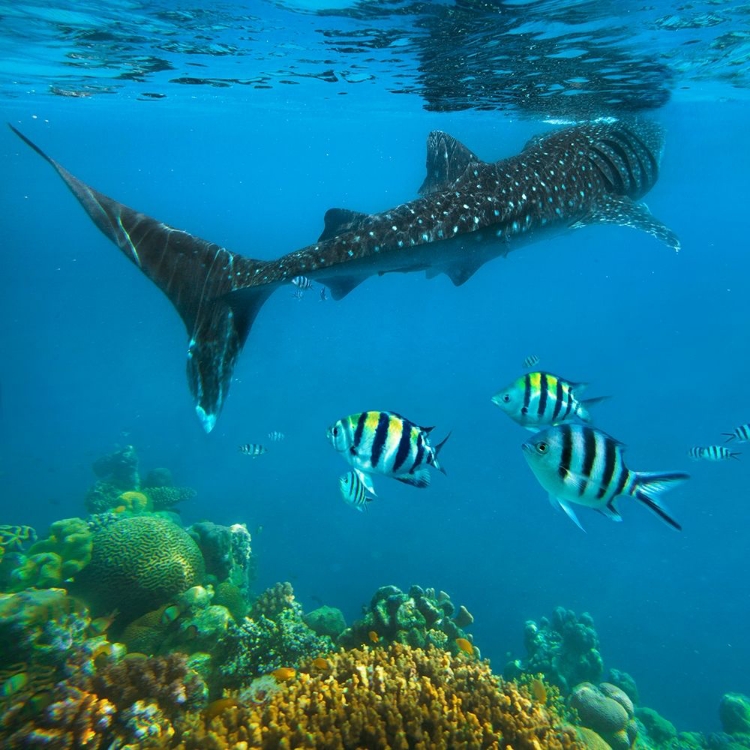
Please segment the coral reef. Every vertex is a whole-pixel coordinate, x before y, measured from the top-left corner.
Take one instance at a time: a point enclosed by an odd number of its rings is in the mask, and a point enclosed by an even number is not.
[[[376,638],[378,642],[390,643],[397,642],[423,648],[430,644],[448,649],[455,654],[461,649],[456,643],[456,639],[468,639],[458,623],[470,624],[474,620],[464,608],[458,611],[446,593],[413,585],[407,594],[395,586],[385,586],[378,589],[372,599],[369,608],[364,609],[364,617],[342,632],[338,640],[339,645],[349,648],[370,643]]]
[[[719,708],[719,715],[723,730],[726,734],[735,735],[739,734],[743,735],[747,735],[750,740],[750,698],[744,695],[737,693],[727,693],[722,697]]]
[[[142,490],[149,498],[153,505],[154,511],[168,510],[177,504],[194,498],[197,494],[196,490],[188,487],[158,486],[154,487],[147,487]]]
[[[101,457],[93,463],[92,468],[98,479],[120,488],[122,492],[129,489],[138,489],[140,485],[140,479],[138,469],[138,460],[136,452],[133,446],[129,445]]]
[[[336,640],[343,632],[346,628],[346,624],[344,616],[340,609],[324,605],[304,615],[304,621],[317,635],[324,635]]]
[[[639,738],[644,741],[651,747],[670,747],[677,739],[677,731],[673,724],[664,718],[655,710],[645,707],[639,707],[635,709],[635,714],[638,724],[643,729],[639,733]]]
[[[165,519],[147,516],[134,516],[103,527],[94,535],[91,561],[77,578],[77,591],[95,611],[110,611],[116,608],[123,614],[123,619],[127,621],[156,608],[203,580],[205,572],[203,558],[195,542],[182,528]]]
[[[109,748],[116,747],[163,748],[178,732],[177,728],[186,712],[199,708],[204,703],[205,689],[202,680],[187,667],[185,657],[177,655],[156,658],[128,657],[118,663],[107,662],[92,675],[79,671],[68,680],[57,683],[44,710],[29,717],[17,715],[7,722],[4,716],[0,739],[7,748],[49,747],[56,748]]]
[[[17,591],[33,587],[39,588],[56,587],[71,579],[85,567],[91,559],[93,535],[86,521],[79,518],[70,518],[57,521],[52,524],[48,537],[33,544],[26,555],[20,555],[17,566],[10,573],[10,590]]]
[[[597,683],[601,678],[603,671],[603,662],[599,649],[599,642],[592,618],[587,612],[578,617],[570,610],[558,606],[550,619],[542,618],[539,625],[533,621],[526,621],[524,638],[528,656],[526,661],[516,660],[506,665],[503,676],[512,680],[524,673],[533,674],[542,673],[547,681],[559,687],[565,696],[569,694],[573,687],[583,682]]]
[[[517,750],[585,748],[576,738],[574,729],[565,727],[562,718],[549,708],[540,705],[511,683],[503,683],[493,676],[485,663],[431,647],[426,651],[395,643],[387,648],[346,650],[329,657],[331,669],[323,673],[314,669],[304,672],[267,697],[265,704],[244,706],[230,701],[211,718],[193,713],[178,748],[188,750],[195,748],[317,748],[321,750],[368,748],[430,748],[436,750],[459,748],[513,748]]]
[[[582,725],[594,731],[608,743],[613,750],[629,750],[635,741],[638,733],[638,727],[634,717],[634,707],[627,695],[617,687],[608,683],[602,683],[598,686],[588,683],[582,683],[574,688],[569,699],[570,706],[576,711]]]
[[[607,682],[618,687],[626,693],[634,705],[637,705],[640,701],[638,689],[634,678],[626,672],[614,668],[609,670],[609,678]]]
[[[237,587],[246,599],[255,574],[255,561],[252,551],[251,536],[244,524],[234,524],[230,528],[207,521],[194,524],[190,527],[189,532],[200,548],[206,564],[206,572],[218,583],[227,581]]]
[[[53,589],[31,590],[8,594],[0,594],[0,668],[5,668],[11,663],[31,659],[50,664],[58,664],[65,659],[67,650],[73,643],[82,639],[90,626],[91,620],[85,607],[80,601],[68,595],[64,589]]]
[[[221,644],[225,655],[221,666],[222,682],[225,687],[244,687],[254,678],[283,667],[296,667],[304,661],[333,650],[333,642],[327,637],[318,635],[304,623],[302,607],[295,600],[290,584],[278,584],[262,594],[254,604],[250,614],[239,624],[230,623]]]

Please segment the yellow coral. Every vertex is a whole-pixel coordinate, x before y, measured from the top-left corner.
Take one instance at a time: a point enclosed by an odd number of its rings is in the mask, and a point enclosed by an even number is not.
[[[133,512],[138,512],[151,511],[153,508],[152,500],[143,493],[135,491],[128,491],[121,494],[117,499],[122,506],[127,510]]]
[[[487,663],[459,656],[431,647],[426,651],[395,643],[387,648],[361,648],[328,656],[332,668],[324,673],[314,669],[300,672],[296,680],[288,682],[264,704],[233,707],[209,718],[197,713],[188,716],[181,741],[174,746],[180,749],[245,747],[260,750],[291,747],[345,750],[359,748],[427,748],[442,750],[458,747],[496,749],[533,750],[544,747],[549,750],[580,749],[584,747],[554,709],[539,705],[513,683],[504,682],[492,674]]]

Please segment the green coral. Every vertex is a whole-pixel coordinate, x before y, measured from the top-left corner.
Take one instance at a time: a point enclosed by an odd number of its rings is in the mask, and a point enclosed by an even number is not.
[[[677,740],[677,731],[674,725],[653,709],[645,707],[638,707],[635,712],[636,718],[643,731],[648,739],[648,743],[650,747],[671,747],[671,744]]]
[[[340,609],[324,605],[304,615],[304,622],[314,631],[319,635],[325,635],[333,639],[337,639],[346,628],[346,624],[344,616]]]
[[[203,558],[193,539],[180,527],[165,519],[148,516],[125,518],[101,529],[94,535],[91,562],[77,579],[79,593],[96,609],[102,611],[120,610],[126,621],[165,604],[179,594],[202,581],[205,573]]]
[[[237,621],[241,621],[247,613],[248,607],[247,603],[240,588],[229,581],[225,581],[215,586],[214,604],[226,607],[232,615]]]
[[[415,585],[407,593],[394,586],[384,586],[377,590],[364,617],[342,632],[337,642],[346,648],[352,648],[364,644],[370,644],[375,637],[379,643],[399,642],[413,647],[424,648],[431,644],[451,651],[454,655],[460,651],[455,639],[467,639],[462,627],[469,624],[474,620],[463,607],[457,610],[447,594]]]
[[[724,732],[731,735],[750,735],[750,698],[742,694],[736,693],[727,693],[722,697],[719,709],[719,715]]]
[[[19,565],[11,572],[11,590],[18,591],[28,588],[47,588],[61,585],[83,570],[91,559],[93,535],[87,523],[79,518],[69,518],[52,523],[48,537],[35,543],[29,548],[28,555],[21,556]]]

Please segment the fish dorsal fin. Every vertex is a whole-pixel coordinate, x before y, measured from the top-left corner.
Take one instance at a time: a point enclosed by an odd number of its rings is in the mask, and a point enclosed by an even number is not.
[[[455,138],[441,131],[432,131],[428,136],[427,142],[426,177],[418,191],[421,195],[425,195],[446,190],[462,176],[471,163],[483,163],[477,156]]]
[[[320,242],[333,238],[360,225],[368,216],[368,214],[340,208],[331,208],[326,213],[324,217],[324,229],[318,240]]]

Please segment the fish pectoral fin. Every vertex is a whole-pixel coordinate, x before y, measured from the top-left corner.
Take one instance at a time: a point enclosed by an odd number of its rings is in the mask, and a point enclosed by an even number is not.
[[[343,298],[366,279],[366,276],[335,276],[331,277],[317,278],[318,281],[329,289],[333,300],[337,301]]]
[[[419,488],[425,488],[429,486],[431,478],[429,472],[425,467],[416,471],[414,474],[400,477],[393,477],[398,481]]]
[[[433,131],[428,135],[427,144],[427,157],[426,162],[427,174],[424,181],[418,191],[420,195],[425,195],[446,190],[462,177],[470,164],[484,164],[477,156],[455,138],[442,131]]]
[[[606,517],[613,521],[618,522],[622,522],[622,517],[617,509],[614,505],[614,501],[610,501],[608,504],[598,509]]]
[[[585,534],[585,531],[573,509],[565,500],[564,500],[551,494],[549,496],[550,503],[556,508],[560,508]]]
[[[358,469],[354,469],[355,472],[358,478],[368,492],[374,496],[377,496],[372,480],[370,476],[364,472]]]
[[[324,229],[317,242],[321,242],[333,238],[348,231],[353,230],[362,224],[364,220],[368,218],[368,214],[340,208],[331,208],[326,213],[324,217]]]
[[[484,261],[479,259],[474,259],[468,258],[452,264],[445,268],[444,272],[451,280],[455,286],[461,286],[483,265]]]
[[[574,227],[590,225],[596,223],[610,223],[639,229],[646,232],[676,251],[680,249],[680,242],[676,234],[654,216],[645,204],[636,202],[625,196],[619,197],[611,196],[600,202],[594,211],[584,221],[575,223]]]

